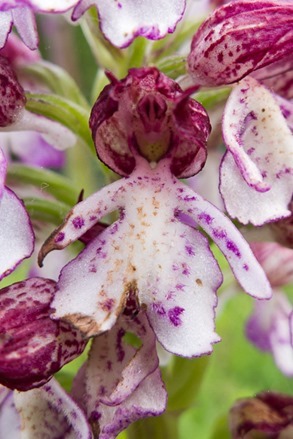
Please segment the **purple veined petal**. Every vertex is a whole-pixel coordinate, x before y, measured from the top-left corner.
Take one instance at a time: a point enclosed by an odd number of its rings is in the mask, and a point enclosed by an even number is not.
[[[0,290],[1,315],[0,322],[1,343],[0,348],[0,381],[8,387],[21,390],[27,390],[45,383],[65,364],[80,355],[86,346],[86,342],[82,339],[81,335],[64,322],[53,321],[50,317],[50,305],[56,289],[56,282],[49,279],[31,278],[26,281],[22,281]]]
[[[94,339],[85,368],[83,373],[86,392],[85,404],[87,408],[87,412],[90,413],[101,403],[108,406],[116,406],[121,403],[132,394],[145,378],[156,370],[159,364],[156,352],[156,339],[145,315],[141,312],[134,318],[128,318],[124,315],[121,315],[111,330]],[[141,346],[133,347],[126,338],[128,335],[137,337],[137,342],[140,342]]]
[[[31,131],[22,132],[8,133],[4,134],[0,132],[0,142],[3,135],[8,136],[7,139],[9,144],[7,154],[12,153],[17,160],[29,165],[48,168],[62,168],[65,163],[65,152],[56,149],[44,139],[41,134]]]
[[[90,427],[83,412],[80,408],[62,388],[56,380],[52,379],[49,383],[38,389],[34,389],[26,392],[14,392],[14,403],[20,417],[22,429],[23,437],[29,439],[52,438],[73,439],[71,438],[82,439],[93,439],[93,435]]]
[[[143,417],[160,414],[166,407],[166,392],[161,379],[155,345],[155,337],[144,314],[140,313],[132,319],[122,315],[111,330],[95,339],[92,345],[88,360],[82,367],[74,383],[73,390],[73,395],[85,410],[91,423],[93,430],[98,430],[100,439],[110,439],[114,437],[131,423]],[[134,335],[139,337],[142,344],[141,347],[134,347],[124,338],[128,335]]]
[[[17,7],[11,10],[13,22],[21,38],[26,45],[32,50],[37,49],[39,41],[38,36],[34,14],[30,7],[31,6],[24,6],[22,7]]]
[[[236,278],[244,290],[253,297],[261,299],[267,299],[271,297],[271,288],[269,283],[262,268],[253,254],[248,244],[238,230],[228,218],[220,211],[207,201],[191,190],[186,185],[181,185],[178,189],[178,208],[192,217],[196,222],[213,240],[220,249],[226,258]]]
[[[284,294],[275,290],[272,299],[269,301],[256,302],[254,312],[247,323],[246,330],[246,334],[249,340],[261,350],[271,352],[279,369],[286,375],[293,376],[293,351],[291,339],[290,316],[293,308]]]
[[[0,48],[1,48],[5,45],[8,35],[11,31],[13,22],[12,20],[12,16],[11,11],[1,11],[0,9]]]
[[[134,0],[123,0],[115,2],[108,2],[104,0],[81,0],[75,8],[72,17],[73,20],[77,20],[90,6],[97,6],[101,24],[101,29],[105,37],[114,45],[120,47],[127,47],[133,40],[136,36],[143,36],[149,39],[154,40],[162,38],[168,33],[174,32],[177,24],[181,19],[183,15],[185,7],[185,0],[175,0],[171,2],[168,0],[162,0],[158,2],[154,0],[149,0],[138,3]]]
[[[0,416],[0,437],[2,438],[21,439],[21,425],[18,413],[15,406],[14,401],[14,392],[8,389],[1,385],[1,389]]]
[[[76,138],[75,134],[66,127],[61,124],[60,123],[37,114],[32,113],[24,109],[23,109],[19,115],[19,118],[14,122],[0,129],[0,131],[4,132],[25,131],[35,131],[41,134],[48,143],[54,147],[59,150],[63,150],[74,146],[76,142]]]
[[[220,191],[227,210],[232,217],[236,217],[244,224],[250,222],[256,225],[261,225],[266,222],[276,220],[289,215],[288,205],[292,196],[293,170],[293,138],[289,128],[280,108],[269,91],[252,78],[247,77],[234,89],[229,98],[225,110],[223,120],[223,132],[224,140],[228,150],[221,164],[220,177]]]
[[[1,250],[0,257],[0,279],[11,273],[22,260],[31,256],[34,248],[34,236],[31,224],[27,213],[21,200],[10,190],[7,187],[4,191],[0,204],[0,222],[1,226],[0,243]]]
[[[293,172],[293,138],[281,111],[272,94],[262,85],[251,77],[247,77],[236,86],[229,97],[224,111],[223,122],[223,135],[226,146],[232,154],[237,165],[247,184],[261,192],[265,192],[271,188],[275,180]],[[292,190],[290,190],[290,199],[292,194]]]
[[[114,182],[110,185],[105,187],[85,200],[80,202],[69,212],[62,225],[54,231],[50,237],[46,241],[40,251],[39,256],[39,264],[41,265],[44,258],[50,251],[57,249],[62,249],[80,238],[97,223],[102,218],[108,214],[122,207],[125,189],[125,179]]]
[[[249,186],[245,183],[241,174],[235,162],[231,153],[226,152],[221,165],[221,170],[220,189],[226,209],[231,217],[236,218],[243,224],[251,223],[256,226],[262,225],[267,222],[285,219],[291,215],[291,211],[287,208],[288,200],[288,193],[289,189],[286,179],[277,180],[272,189],[267,192],[259,192]]]
[[[288,284],[293,283],[293,250],[282,246],[274,242],[251,242],[250,246],[254,254],[259,262],[262,266],[273,288]]]
[[[0,202],[1,204],[1,199],[3,194],[5,181],[6,177],[7,166],[7,162],[3,152],[1,148],[0,149]]]
[[[292,15],[293,6],[291,0],[284,1],[272,0],[257,1],[253,0],[238,0],[216,9],[214,13],[208,17],[196,33],[193,39],[188,60],[189,71],[193,78],[195,83],[208,86],[229,84],[237,81],[254,71],[285,58],[292,53]]]

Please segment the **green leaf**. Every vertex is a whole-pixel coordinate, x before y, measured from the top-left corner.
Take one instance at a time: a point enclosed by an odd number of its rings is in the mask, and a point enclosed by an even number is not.
[[[66,98],[82,106],[87,110],[89,110],[88,104],[77,85],[73,79],[65,70],[58,66],[47,61],[39,61],[35,63],[26,64],[19,69],[34,79],[41,82],[49,87],[52,92],[56,94]]]
[[[47,200],[40,198],[24,198],[23,200],[26,208],[32,220],[34,220],[47,222],[56,225],[60,225],[68,212],[68,206],[63,203]]]
[[[39,114],[61,123],[82,139],[91,150],[95,153],[95,149],[93,143],[88,123],[89,119],[89,112],[79,105],[63,97],[55,95],[26,93],[27,100],[26,109],[34,113]]]
[[[19,164],[11,164],[8,169],[8,182],[12,183],[31,184],[43,192],[53,195],[58,200],[70,206],[72,206],[77,203],[79,193],[72,185],[71,181],[65,177],[52,171],[43,169],[43,168],[27,166]]]

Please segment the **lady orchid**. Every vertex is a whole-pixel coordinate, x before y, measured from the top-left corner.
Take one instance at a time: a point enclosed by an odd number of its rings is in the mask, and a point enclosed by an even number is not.
[[[210,236],[223,252],[242,287],[250,294],[258,298],[269,298],[271,293],[266,277],[247,244],[233,224],[217,209],[177,179],[190,176],[200,171],[206,159],[206,140],[210,130],[209,119],[203,107],[183,92],[178,85],[154,68],[131,69],[125,79],[118,81],[110,75],[111,84],[106,87],[93,107],[90,123],[97,152],[101,160],[124,177],[99,191],[75,206],[58,229],[49,237],[40,253],[40,264],[47,253],[55,249],[62,249],[80,237],[104,216],[114,211],[119,211],[119,218],[96,238],[92,240],[80,254],[62,270],[52,306],[55,310],[53,317],[68,322],[89,338],[112,328],[125,305],[129,296],[134,294],[140,309],[145,310],[148,319],[159,341],[168,351],[187,357],[198,356],[212,351],[212,343],[219,341],[219,337],[214,331],[214,309],[216,305],[216,291],[223,280],[218,265],[209,248],[207,239],[196,230],[180,221],[181,212],[190,217]]]
[[[277,71],[271,71],[271,76],[279,76],[280,72],[287,72],[287,76],[276,86],[284,96],[283,86],[292,80],[291,58],[292,54],[292,18],[293,6],[291,1],[270,0],[263,2],[252,0],[241,0],[229,3],[217,9],[202,25],[194,36],[188,60],[189,71],[196,84],[209,86],[229,84],[240,81],[233,89],[225,107],[222,129],[224,140],[228,150],[222,161],[220,175],[220,189],[226,208],[230,215],[244,224],[250,223],[258,225],[288,217],[291,213],[288,207],[292,197],[293,169],[293,142],[291,130],[292,104],[286,100],[276,99],[267,88],[250,75],[257,71],[260,80],[263,73],[264,84],[266,75],[263,69],[275,68],[278,62]],[[249,209],[250,203],[254,205],[256,209]]]

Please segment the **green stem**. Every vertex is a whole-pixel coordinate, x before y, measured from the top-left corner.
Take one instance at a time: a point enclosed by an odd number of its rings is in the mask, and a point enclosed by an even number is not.
[[[41,221],[49,223],[56,225],[60,225],[64,219],[64,218],[68,212],[68,206],[62,203],[54,201],[54,202],[35,197],[33,198],[24,198],[23,200],[26,208],[30,216],[34,220]]]

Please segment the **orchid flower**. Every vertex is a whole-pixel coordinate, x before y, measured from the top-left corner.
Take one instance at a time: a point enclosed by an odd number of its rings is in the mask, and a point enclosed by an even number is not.
[[[82,367],[76,377],[73,386],[73,396],[86,413],[93,431],[99,431],[99,439],[113,439],[131,423],[141,418],[158,415],[165,411],[167,395],[160,374],[158,357],[156,351],[156,339],[144,311],[138,312],[135,298],[130,296],[124,312],[117,320],[116,324],[106,333],[96,337],[93,341],[87,362]]]
[[[291,326],[290,318],[293,311],[293,307],[284,293],[279,288],[293,282],[292,268],[293,258],[293,250],[285,248],[275,243],[252,243],[251,248],[264,269],[273,288],[273,298],[269,301],[258,301],[255,305],[254,311],[247,323],[246,332],[249,339],[253,343],[261,350],[271,352],[277,365],[283,373],[292,376],[293,374],[293,352]]]
[[[50,382],[39,388],[24,392],[12,391],[4,387],[0,387],[0,437],[12,437],[15,439],[27,438],[34,439],[46,438],[55,439],[59,438],[66,439],[93,439],[94,437],[90,427],[83,412],[80,408],[64,390],[53,378]]]
[[[198,231],[182,223],[178,217],[182,213],[192,218],[215,242],[226,257],[237,279],[247,292],[257,298],[269,298],[271,294],[270,286],[262,270],[242,236],[225,215],[177,179],[190,176],[200,171],[206,161],[206,141],[210,128],[208,116],[201,105],[187,96],[175,82],[163,75],[155,68],[132,69],[124,80],[118,81],[110,75],[111,84],[106,87],[93,107],[90,123],[98,155],[109,167],[124,177],[99,191],[75,206],[70,212],[63,223],[47,240],[40,253],[40,264],[48,252],[55,249],[62,249],[81,236],[108,213],[119,210],[119,219],[89,243],[79,256],[62,269],[58,284],[58,290],[52,303],[55,312],[53,318],[64,320],[76,327],[87,337],[95,336],[112,328],[124,307],[129,295],[134,293],[140,308],[144,309],[159,342],[170,352],[189,357],[211,352],[213,343],[220,340],[214,329],[214,310],[217,301],[215,293],[222,281],[220,269],[209,248],[207,239]]]
[[[288,71],[287,84],[293,74],[286,68],[291,65],[292,47],[292,18],[293,6],[291,1],[268,0],[263,2],[252,0],[241,0],[232,2],[217,9],[203,24],[194,36],[188,60],[189,70],[196,84],[208,86],[230,84],[241,80],[233,89],[226,106],[223,118],[223,137],[228,150],[222,162],[220,190],[228,213],[244,224],[250,223],[258,225],[288,217],[291,213],[288,207],[292,197],[293,155],[293,142],[289,118],[292,113],[292,105],[287,101],[276,100],[267,88],[251,76],[256,71],[264,73],[263,69],[278,65],[279,71]],[[252,201],[254,208],[249,208]],[[280,84],[277,88],[282,89]]]
[[[0,325],[1,342],[0,347],[0,382],[9,388],[21,390],[27,390],[45,383],[65,364],[80,355],[86,346],[86,342],[78,332],[65,322],[53,321],[50,317],[50,305],[56,290],[56,282],[49,279],[31,278],[0,290],[0,302],[1,306]]]

